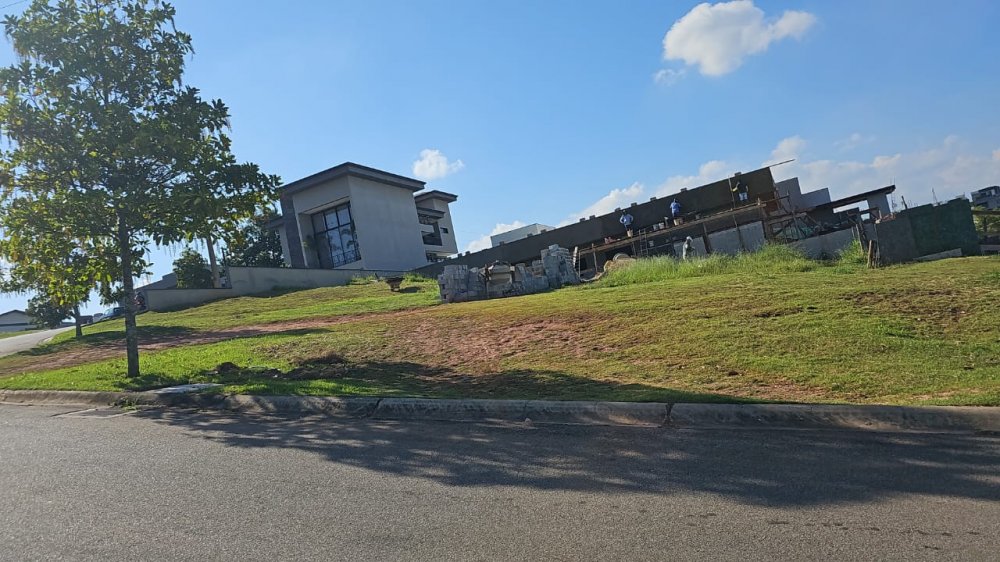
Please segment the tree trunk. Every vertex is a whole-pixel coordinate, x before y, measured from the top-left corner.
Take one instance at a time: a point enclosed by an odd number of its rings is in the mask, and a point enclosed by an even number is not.
[[[75,338],[82,338],[83,336],[81,316],[79,305],[75,305],[72,314],[74,319],[75,329]]]
[[[215,253],[213,237],[209,233],[205,238],[211,271],[213,288],[220,288],[220,277],[217,259]]]
[[[135,294],[133,282],[132,257],[130,234],[122,212],[118,210],[118,236],[119,252],[122,265],[122,276],[124,295],[122,304],[125,312],[125,330],[127,369],[127,376],[132,379],[140,376],[139,365],[138,338],[136,320],[136,313]]]

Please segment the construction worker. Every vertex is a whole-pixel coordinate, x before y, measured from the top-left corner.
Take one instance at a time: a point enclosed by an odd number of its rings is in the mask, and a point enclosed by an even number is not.
[[[744,202],[748,200],[748,187],[741,179],[737,179],[736,185],[732,185],[731,190],[738,198],[738,202]]]
[[[633,233],[632,227],[633,219],[632,215],[626,210],[622,212],[622,214],[619,220],[621,224],[625,227],[626,231],[628,237],[632,237]]]
[[[679,225],[683,223],[682,212],[682,208],[680,203],[675,199],[670,204],[671,215],[674,225]]]
[[[685,240],[682,247],[682,259],[686,260],[695,256],[696,251],[693,245],[693,238],[689,235]]]

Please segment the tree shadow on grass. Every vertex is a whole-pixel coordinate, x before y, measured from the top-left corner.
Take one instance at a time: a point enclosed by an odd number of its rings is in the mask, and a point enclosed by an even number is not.
[[[959,434],[947,435],[826,431],[739,431],[561,426],[501,425],[435,422],[386,422],[323,417],[257,416],[155,409],[137,414],[146,419],[181,428],[194,437],[241,449],[285,449],[308,452],[330,462],[391,475],[422,479],[457,487],[511,486],[535,489],[666,495],[678,493],[707,493],[748,504],[778,507],[836,505],[869,502],[907,494],[1000,501],[1000,487],[995,478],[1000,459],[1000,443],[993,437]]]
[[[347,394],[377,396],[399,396],[445,398],[563,400],[601,400],[620,401],[742,403],[753,400],[719,394],[686,391],[637,383],[628,383],[591,379],[556,371],[523,369],[490,373],[468,374],[457,373],[446,368],[405,361],[350,362],[335,354],[329,354],[302,364],[286,373],[270,369],[265,377],[260,372],[249,369],[225,373],[202,372],[199,381],[245,386],[255,394],[315,394],[314,381],[327,381],[332,388],[341,387]]]
[[[35,356],[43,356],[62,352],[76,347],[108,347],[124,345],[124,329],[85,334],[80,338],[67,339],[42,345],[20,353],[24,355]],[[138,326],[138,331],[140,344],[151,341],[161,341],[180,340],[190,336],[195,333],[194,329],[177,326]]]

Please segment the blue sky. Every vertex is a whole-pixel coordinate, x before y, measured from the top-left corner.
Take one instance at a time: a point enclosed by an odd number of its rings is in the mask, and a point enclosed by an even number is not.
[[[235,153],[290,181],[348,160],[428,180],[428,185],[460,196],[452,211],[461,249],[474,248],[502,225],[539,222],[553,225],[687,186],[693,186],[794,156],[797,162],[774,169],[778,178],[799,175],[805,189],[828,187],[836,195],[896,182],[899,194],[918,204],[951,197],[1000,182],[1000,46],[994,25],[1000,20],[1000,4],[988,1],[743,1],[701,5],[691,2],[511,2],[461,1],[387,2],[176,0],[178,27],[193,35],[196,50],[185,79],[209,96],[222,98],[232,109]],[[178,249],[155,252],[155,277],[168,271]],[[0,310],[23,306],[25,297],[0,298]],[[14,60],[9,45],[0,50],[0,64]]]

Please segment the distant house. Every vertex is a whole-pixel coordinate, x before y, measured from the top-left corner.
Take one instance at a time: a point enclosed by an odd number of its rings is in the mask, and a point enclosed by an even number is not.
[[[37,327],[31,321],[30,317],[23,310],[11,310],[0,315],[0,332],[12,332],[29,330]]]
[[[282,215],[268,224],[280,234],[285,264],[293,268],[405,271],[442,260],[458,252],[449,206],[458,199],[456,195],[436,190],[424,190],[425,182],[348,162],[285,185],[280,189],[280,203]]]
[[[511,242],[556,229],[556,228],[535,222],[534,224],[529,225],[507,231],[491,236],[491,246],[496,247],[502,244]]]
[[[983,207],[990,210],[1000,209],[1000,186],[992,186],[972,192],[972,204],[975,206]]]

